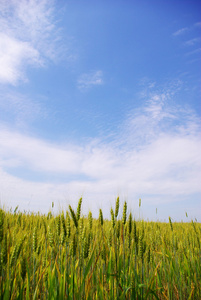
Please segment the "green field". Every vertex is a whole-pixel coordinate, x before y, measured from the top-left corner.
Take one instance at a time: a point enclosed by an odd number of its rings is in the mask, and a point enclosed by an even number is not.
[[[101,210],[99,212],[99,219],[94,219],[90,211],[87,217],[83,217],[81,211],[82,199],[79,200],[77,210],[73,210],[70,205],[68,211],[55,215],[49,211],[48,215],[20,212],[17,209],[13,212],[0,209],[0,299],[119,299],[201,299],[201,250],[200,246],[201,224],[193,221],[189,223],[174,223],[169,217],[169,223],[153,222],[148,222],[141,220],[134,220],[132,214],[127,212],[127,202],[123,206],[123,211],[119,213],[119,198],[117,198],[116,203],[111,211],[111,220],[105,220]]]

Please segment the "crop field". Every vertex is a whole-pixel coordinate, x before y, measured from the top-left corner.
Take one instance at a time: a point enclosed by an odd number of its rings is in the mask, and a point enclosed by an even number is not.
[[[94,219],[90,211],[87,217],[81,214],[82,197],[78,203],[76,211],[69,205],[68,211],[55,215],[51,211],[47,215],[21,212],[17,209],[13,212],[0,209],[0,299],[112,299],[193,299],[197,300],[201,299],[201,250],[200,246],[201,224],[194,221],[187,223],[175,223],[169,217],[169,223],[155,222],[140,220],[134,220],[132,213],[127,212],[127,202],[123,203],[123,211],[119,213],[119,198],[117,198],[114,207],[110,212],[111,216],[110,220],[105,220],[101,208],[99,212],[99,219]]]

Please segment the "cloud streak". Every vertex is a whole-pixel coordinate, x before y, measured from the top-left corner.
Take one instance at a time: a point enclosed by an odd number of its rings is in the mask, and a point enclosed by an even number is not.
[[[185,28],[182,28],[178,30],[173,33],[173,36],[178,36],[182,35],[188,31],[190,29],[187,27],[183,27]]]
[[[191,39],[185,42],[185,45],[188,46],[193,46],[199,42],[200,40],[200,38],[194,38],[192,39]]]

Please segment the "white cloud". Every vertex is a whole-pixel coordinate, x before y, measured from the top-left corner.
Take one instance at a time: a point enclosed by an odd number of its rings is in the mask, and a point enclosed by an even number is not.
[[[83,74],[79,77],[77,81],[78,87],[81,90],[87,90],[89,88],[93,86],[102,85],[103,83],[103,75],[101,70],[100,70],[92,72]]]
[[[185,28],[182,28],[173,33],[174,36],[178,36],[183,34],[189,30],[189,28],[187,27],[183,27]]]
[[[5,83],[9,83],[16,84],[18,80],[25,80],[24,73],[24,65],[29,64],[33,64],[39,65],[41,64],[39,52],[30,45],[29,43],[20,41],[10,37],[0,32],[0,66],[1,64],[0,73],[0,82]]]
[[[67,149],[43,142],[43,141],[16,133],[6,130],[1,130],[0,135],[0,152],[5,168],[8,161],[10,168],[11,166],[11,162],[9,158],[11,158],[14,163],[15,168],[15,162],[18,161],[18,166],[27,168],[35,171],[46,172],[70,172],[72,173],[78,171],[81,158],[79,155],[79,151],[72,149]]]
[[[115,140],[106,143],[100,140],[93,141],[82,146],[73,144],[61,145],[46,142],[42,140],[20,134],[4,128],[0,128],[0,182],[1,198],[11,204],[18,201],[25,201],[19,204],[26,208],[26,199],[30,199],[31,208],[37,210],[44,206],[43,210],[48,210],[50,201],[62,202],[76,200],[83,194],[88,201],[87,209],[93,207],[94,211],[99,207],[104,206],[108,211],[108,200],[114,199],[116,194],[125,195],[131,199],[137,199],[138,195],[143,195],[145,203],[155,205],[159,203],[166,203],[173,202],[180,198],[185,199],[201,194],[200,180],[201,176],[201,162],[200,151],[201,147],[200,128],[200,122],[194,112],[187,107],[179,107],[167,105],[168,94],[164,93],[152,94],[144,106],[129,115],[121,131],[116,134]],[[21,179],[12,174],[17,174],[20,170],[28,170],[33,173],[32,180],[27,178]],[[43,174],[43,178],[51,179],[51,173],[53,179],[48,182],[40,181],[35,174]],[[58,176],[58,181],[54,183],[54,178]],[[66,175],[66,183],[63,182]],[[59,180],[61,174],[63,179]]]
[[[20,1],[14,0],[8,1],[0,1],[0,63],[1,67],[0,72],[0,82],[14,84],[21,80],[26,80],[25,73],[26,68],[29,64],[37,67],[44,65],[46,59],[56,59],[55,43],[59,36],[58,31],[56,30],[53,12],[54,12],[54,1],[40,0],[42,1],[34,0],[29,1],[25,0]]]

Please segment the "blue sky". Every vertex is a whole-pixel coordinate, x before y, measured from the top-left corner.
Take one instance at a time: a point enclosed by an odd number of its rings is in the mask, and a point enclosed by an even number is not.
[[[105,217],[109,217],[110,207],[114,205],[116,197],[120,196],[121,204],[126,200],[135,217],[139,217],[138,198],[143,199],[140,216],[150,220],[168,220],[169,215],[176,221],[196,219],[201,222],[201,137],[200,110],[201,64],[201,1],[146,1],[116,1],[12,0],[8,1],[0,0],[0,204],[8,208],[19,206],[20,210],[48,212],[53,201],[56,211],[67,208],[69,203],[75,208],[79,198],[83,196],[83,213],[85,214],[91,209],[95,218],[98,214],[98,209],[102,208]]]

